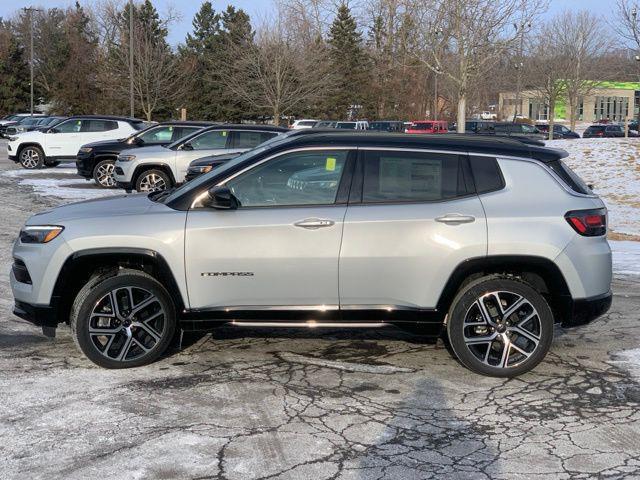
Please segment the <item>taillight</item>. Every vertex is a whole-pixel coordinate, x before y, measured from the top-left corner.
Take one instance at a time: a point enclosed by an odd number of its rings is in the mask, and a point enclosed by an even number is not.
[[[564,217],[577,233],[583,236],[600,236],[606,234],[606,216],[607,212],[605,208],[600,209],[580,210],[567,212]]]

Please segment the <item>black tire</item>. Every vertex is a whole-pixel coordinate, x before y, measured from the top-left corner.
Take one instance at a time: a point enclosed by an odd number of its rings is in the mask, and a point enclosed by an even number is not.
[[[518,278],[505,275],[489,275],[473,281],[460,289],[453,301],[448,313],[447,331],[450,344],[459,361],[466,367],[473,371],[484,375],[496,377],[514,377],[529,371],[539,364],[547,354],[553,339],[554,318],[551,309],[543,296],[527,283]],[[484,314],[481,310],[481,299],[484,306]]]
[[[116,186],[115,180],[113,177],[113,172],[115,168],[115,159],[105,159],[98,162],[95,166],[93,170],[93,178],[95,182],[99,187],[104,188],[115,188]]]
[[[172,187],[173,183],[169,175],[163,171],[158,169],[150,169],[140,173],[136,180],[135,184],[137,192],[148,192],[165,190]]]
[[[151,276],[138,270],[123,269],[112,273],[94,277],[78,293],[72,306],[70,321],[72,335],[77,346],[91,361],[99,366],[111,369],[130,368],[146,365],[153,362],[165,352],[173,337],[176,329],[176,315],[174,303],[165,288]],[[132,310],[127,313],[127,303]],[[116,305],[111,301],[116,297]],[[138,307],[138,312],[130,312]]]
[[[45,158],[43,150],[39,147],[34,145],[29,145],[19,150],[18,157],[19,161],[23,168],[32,170],[33,169],[39,169],[44,167],[45,163]]]

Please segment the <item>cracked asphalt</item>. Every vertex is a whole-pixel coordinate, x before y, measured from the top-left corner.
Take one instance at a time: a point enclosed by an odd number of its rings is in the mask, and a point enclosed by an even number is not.
[[[464,370],[441,343],[427,343],[395,329],[361,330],[283,330],[222,328],[202,337],[190,337],[182,351],[175,350],[149,367],[120,371],[101,370],[79,354],[66,328],[61,328],[55,341],[43,337],[38,330],[11,315],[12,298],[8,282],[12,241],[27,216],[62,202],[52,197],[40,197],[1,172],[16,167],[0,159],[0,405],[0,479],[342,479],[515,478],[538,479],[591,478],[640,478],[640,327],[640,277],[616,277],[614,284],[614,302],[609,314],[590,325],[572,330],[558,329],[550,355],[534,372],[512,380],[485,378]]]

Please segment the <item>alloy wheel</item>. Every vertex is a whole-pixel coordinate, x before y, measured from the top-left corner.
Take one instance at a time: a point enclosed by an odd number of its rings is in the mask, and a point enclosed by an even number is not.
[[[20,161],[23,167],[29,169],[34,169],[38,167],[40,163],[40,156],[39,152],[35,149],[31,148],[25,148],[21,153],[20,157]]]
[[[159,299],[146,289],[135,287],[121,287],[112,290],[101,298],[92,309],[89,320],[88,331],[92,346],[102,355],[108,359],[123,362],[137,360],[151,353],[161,342],[166,326],[166,314]]]
[[[108,188],[113,188],[115,185],[115,180],[113,176],[115,168],[115,164],[111,162],[103,163],[98,166],[96,170],[96,179],[99,184],[103,187]]]
[[[540,344],[542,333],[542,322],[539,314],[530,301],[523,296],[509,291],[494,291],[485,294],[478,298],[468,309],[464,318],[463,329],[464,343],[471,353],[481,362],[488,366],[506,369],[520,365],[533,355]]]
[[[159,175],[155,173],[149,173],[144,175],[140,181],[139,186],[139,192],[150,192],[164,190],[168,187],[167,186],[165,180]]]

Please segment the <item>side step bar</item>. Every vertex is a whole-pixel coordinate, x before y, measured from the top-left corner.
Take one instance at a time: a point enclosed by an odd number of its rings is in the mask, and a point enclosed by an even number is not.
[[[379,328],[391,326],[391,324],[382,322],[372,322],[368,323],[354,322],[319,322],[315,321],[295,322],[263,322],[241,321],[232,321],[227,324],[240,327],[263,327],[272,328],[276,327],[287,328],[301,328],[305,327],[310,328]]]

